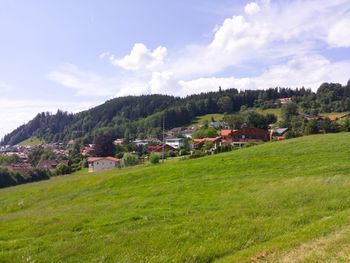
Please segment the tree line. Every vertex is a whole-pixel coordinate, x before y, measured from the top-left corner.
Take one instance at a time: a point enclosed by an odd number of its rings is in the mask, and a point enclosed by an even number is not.
[[[81,138],[84,143],[92,143],[97,136],[107,133],[128,140],[150,136],[161,137],[163,117],[165,120],[166,129],[187,125],[193,121],[196,116],[214,113],[232,113],[239,112],[242,106],[266,109],[280,107],[281,105],[275,101],[279,98],[291,97],[305,113],[314,114],[320,112],[331,112],[350,111],[350,81],[345,86],[335,83],[323,83],[316,92],[303,87],[295,89],[277,87],[264,90],[250,90],[240,91],[236,89],[223,90],[219,87],[218,91],[203,93],[182,98],[164,95],[129,96],[112,99],[103,104],[86,111],[75,114],[64,112],[60,110],[54,114],[46,112],[40,113],[31,121],[21,126],[3,138],[1,142],[2,145],[14,145],[32,136],[40,138],[49,143],[56,142],[66,143],[73,139]]]

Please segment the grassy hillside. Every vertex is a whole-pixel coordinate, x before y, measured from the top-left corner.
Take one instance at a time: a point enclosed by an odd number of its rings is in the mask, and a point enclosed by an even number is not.
[[[51,180],[0,190],[0,262],[220,262],[294,262],[349,261],[350,231],[349,217],[350,213],[350,133],[313,136],[272,143],[196,160],[176,161],[162,165],[124,169],[92,174],[79,174],[55,178]]]
[[[325,117],[333,116],[340,117],[345,115],[349,112],[333,112],[329,113],[321,113],[318,115]]]
[[[204,124],[212,122],[213,118],[216,121],[223,121],[224,115],[225,114],[216,113],[214,114],[208,114],[200,116],[197,116],[193,122],[189,125],[187,126],[189,127],[193,126],[195,124]],[[282,119],[281,118],[281,110],[280,108],[274,109],[267,109],[263,110],[258,108],[251,108],[261,114],[265,114],[264,115],[271,113],[276,115],[278,120]]]
[[[207,123],[209,123],[213,121],[213,118],[216,121],[222,121],[224,116],[224,114],[217,113],[215,114],[208,114],[200,116],[197,116],[193,122],[189,125],[188,126],[190,127],[196,124],[200,124],[203,125]]]
[[[31,137],[19,143],[18,144],[18,145],[23,146],[28,146],[39,145],[43,143],[44,143],[44,141],[36,137]]]
[[[276,115],[277,119],[277,121],[280,121],[281,119],[281,108],[271,109],[273,108],[269,109],[265,109],[263,110],[258,108],[256,109],[255,109],[258,113],[266,115],[267,114],[272,114]]]

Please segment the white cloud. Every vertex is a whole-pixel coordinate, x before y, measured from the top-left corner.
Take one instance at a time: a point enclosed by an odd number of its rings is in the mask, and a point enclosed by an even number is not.
[[[76,68],[56,72],[50,77],[63,85],[78,90],[78,94],[93,95],[126,95],[131,94],[162,93],[172,94],[181,96],[203,91],[215,90],[220,86],[234,87],[242,89],[267,88],[273,86],[309,86],[314,88],[323,81],[343,81],[348,73],[345,69],[349,62],[334,62],[321,55],[327,44],[333,47],[349,47],[349,34],[346,34],[350,18],[347,9],[349,5],[349,0],[308,0],[280,1],[256,0],[245,5],[243,11],[225,19],[221,25],[215,27],[212,39],[206,44],[187,46],[175,54],[167,54],[167,48],[160,46],[153,50],[149,49],[145,44],[135,44],[130,53],[122,58],[117,58],[108,52],[102,53],[99,58],[108,58],[112,64],[118,66],[121,71],[119,76],[110,79],[91,73],[84,73]],[[240,78],[234,77],[237,69],[251,67],[256,64],[265,73],[255,76],[247,73]],[[215,76],[223,72],[227,75],[231,72],[232,78],[219,78]]]
[[[297,57],[290,60],[285,64],[276,65],[271,67],[258,76],[239,78],[230,77],[228,78],[217,78],[213,77],[209,78],[201,78],[189,81],[180,81],[181,89],[180,93],[185,95],[194,92],[217,90],[220,85],[224,89],[234,88],[239,89],[265,89],[273,87],[288,87],[295,88],[304,86],[315,90],[324,82],[339,82],[343,84],[346,84],[349,77],[348,69],[350,68],[350,61],[348,61],[333,63],[321,56],[314,55],[312,56],[307,56]]]
[[[136,43],[132,49],[130,54],[125,56],[124,58],[118,59],[112,55],[109,57],[111,62],[115,65],[127,70],[142,70],[144,69],[149,70],[153,70],[160,66],[162,66],[165,58],[167,54],[167,48],[160,46],[156,48],[156,49],[152,51],[147,48],[144,44],[140,43]]]
[[[174,92],[178,91],[180,87],[177,80],[175,79],[173,74],[170,72],[152,72],[152,77],[149,83],[151,93],[156,94],[174,94]]]
[[[331,27],[328,34],[328,42],[331,47],[350,47],[350,19],[343,19]]]
[[[0,139],[5,135],[26,122],[32,119],[40,112],[55,112],[59,109],[65,110],[71,112],[78,112],[87,109],[98,103],[86,101],[70,102],[54,101],[32,100],[1,99],[0,100],[1,123],[0,128]]]
[[[48,76],[49,79],[54,81],[64,86],[75,90],[77,95],[94,96],[114,96],[118,89],[118,79],[114,78],[105,77],[93,72],[84,71],[80,69],[75,65],[71,64],[66,64],[58,70],[51,72]]]
[[[260,6],[255,2],[250,2],[252,3],[248,3],[244,8],[245,13],[248,15],[254,15],[260,12]]]

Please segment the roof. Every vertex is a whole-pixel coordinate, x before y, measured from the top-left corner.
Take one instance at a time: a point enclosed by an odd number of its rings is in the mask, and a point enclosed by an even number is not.
[[[253,128],[245,127],[247,128],[242,128],[238,130],[234,130],[233,133],[234,134],[253,135],[264,135],[268,134],[268,131],[258,128],[252,127]]]
[[[89,157],[88,160],[88,162],[94,162],[102,160],[107,160],[115,162],[119,162],[120,160],[120,159],[112,157]]]
[[[291,101],[292,98],[291,97],[288,97],[284,98],[278,98],[277,100],[281,101],[282,102]]]
[[[337,121],[339,119],[338,116],[334,115],[330,115],[332,116],[328,116],[329,120],[333,121]]]
[[[7,166],[8,169],[12,171],[27,171],[33,168],[31,164],[25,163],[19,163],[17,164],[12,164]]]
[[[150,146],[148,147],[148,151],[153,152],[161,152],[163,149],[163,145],[159,145],[155,146]],[[175,150],[175,148],[167,144],[165,144],[164,147],[169,150],[169,149],[174,150]]]
[[[288,128],[277,128],[276,131],[276,133],[281,134],[286,133],[284,132],[288,131]]]
[[[61,164],[62,163],[68,166],[68,160],[40,160],[37,166],[37,168],[44,169],[55,169],[57,165]]]
[[[215,142],[221,140],[221,137],[217,137],[213,138],[208,138],[198,139],[194,139],[195,144],[196,143],[209,142],[209,141],[211,142]]]
[[[221,136],[226,136],[231,135],[233,131],[236,131],[234,130],[221,130]]]

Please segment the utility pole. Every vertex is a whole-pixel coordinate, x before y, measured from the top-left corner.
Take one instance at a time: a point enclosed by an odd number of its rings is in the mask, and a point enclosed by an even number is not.
[[[162,161],[164,164],[165,154],[165,113],[163,116],[163,125],[162,134],[163,138],[162,147]]]

